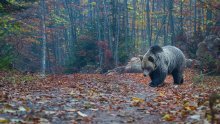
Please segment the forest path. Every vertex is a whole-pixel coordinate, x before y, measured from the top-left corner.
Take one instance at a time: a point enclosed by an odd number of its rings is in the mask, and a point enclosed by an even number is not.
[[[186,118],[189,114],[194,115],[198,107],[196,97],[207,98],[208,91],[205,93],[197,92],[204,89],[196,90],[191,82],[193,73],[193,71],[188,70],[184,77],[186,81],[183,85],[177,86],[172,84],[172,77],[168,76],[165,82],[165,86],[158,88],[152,88],[148,86],[149,78],[145,78],[140,74],[118,74],[112,75],[90,74],[55,75],[51,75],[44,79],[38,79],[33,82],[22,82],[19,84],[10,84],[0,87],[1,91],[0,98],[0,122],[13,123],[21,122],[26,123],[52,123],[57,124],[64,123],[103,123],[108,124],[131,123],[145,123],[150,124],[159,123],[180,122],[187,119]]]

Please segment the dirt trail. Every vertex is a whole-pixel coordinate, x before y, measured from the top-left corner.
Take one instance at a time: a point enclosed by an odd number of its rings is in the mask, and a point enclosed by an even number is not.
[[[140,108],[140,104],[152,100],[156,94],[153,88],[149,88],[146,84],[136,82],[130,78],[125,78],[125,75],[115,75],[111,76],[91,74],[76,74],[74,75],[62,75],[50,76],[46,79],[42,79],[30,84],[24,83],[11,85],[7,87],[2,88],[9,98],[1,102],[0,107],[2,110],[0,116],[9,121],[14,123],[19,122],[27,123],[32,122],[39,122],[43,123],[50,122],[55,124],[75,122],[86,123],[88,122],[95,123],[156,123],[160,122],[160,116],[157,114],[153,115],[149,114],[146,107]]]

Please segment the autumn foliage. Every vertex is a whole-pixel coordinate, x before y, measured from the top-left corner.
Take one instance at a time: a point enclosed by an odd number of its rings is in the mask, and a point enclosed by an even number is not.
[[[148,86],[150,80],[141,74],[114,74],[110,75],[92,74],[82,74],[60,75],[50,75],[43,79],[35,75],[30,74],[26,75],[22,75],[18,73],[9,73],[1,72],[0,85],[1,92],[0,93],[0,122],[5,123],[11,122],[12,123],[20,122],[25,123],[44,123],[53,122],[82,123],[92,122],[91,123],[116,122],[125,123],[163,123],[167,121],[175,123],[179,122],[198,123],[206,123],[211,121],[212,117],[212,112],[209,107],[209,97],[212,92],[219,93],[219,77],[207,77],[200,82],[195,82],[194,77],[198,76],[198,73],[192,70],[187,69],[184,75],[185,81],[183,85],[173,85],[173,81],[171,75],[166,78],[164,87],[152,88]],[[212,106],[214,108],[216,117],[213,122],[219,122],[217,107],[219,103],[216,99]]]

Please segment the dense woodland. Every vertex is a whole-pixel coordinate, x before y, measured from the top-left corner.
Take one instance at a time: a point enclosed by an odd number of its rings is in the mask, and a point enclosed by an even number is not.
[[[174,45],[183,50],[188,58],[196,58],[196,51],[198,47],[198,43],[203,41],[207,37],[211,35],[215,35],[219,37],[220,12],[219,8],[220,4],[217,0],[207,1],[209,0],[38,0],[33,0],[29,1],[23,0],[1,0],[0,5],[0,42],[1,47],[0,56],[0,68],[8,68],[9,66],[21,71],[26,71],[48,73],[67,73],[78,72],[88,70],[95,70],[99,72],[105,72],[109,69],[126,64],[130,58],[139,54],[144,54],[150,46],[157,44],[162,46],[167,45]],[[219,43],[217,45],[218,50],[213,59],[219,59]]]

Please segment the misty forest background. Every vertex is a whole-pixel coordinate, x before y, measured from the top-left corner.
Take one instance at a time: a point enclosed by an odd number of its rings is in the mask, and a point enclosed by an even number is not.
[[[220,46],[220,0],[129,0],[0,0],[0,70],[16,69],[23,72],[39,72],[43,74],[48,73],[72,73],[76,72],[97,73],[103,73],[110,69],[126,64],[131,58],[140,54],[144,54],[151,45],[158,44],[162,46],[167,45],[174,45],[180,48],[185,54],[189,58],[200,60],[202,64],[202,71],[215,71],[219,72]]]

